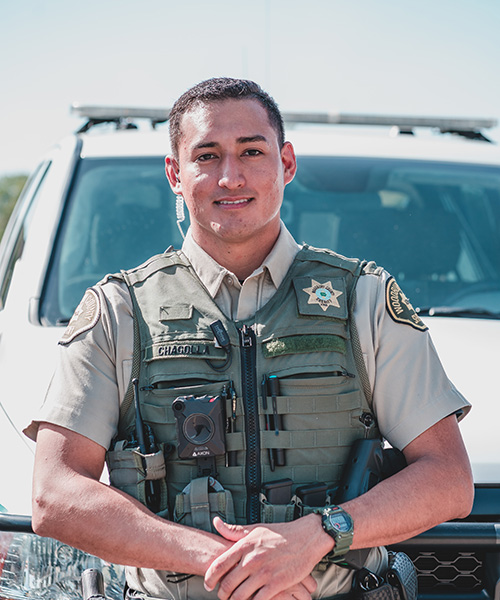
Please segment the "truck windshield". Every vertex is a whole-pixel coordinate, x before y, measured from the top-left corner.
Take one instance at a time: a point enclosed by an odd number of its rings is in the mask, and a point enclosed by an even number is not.
[[[281,217],[298,242],[331,249],[344,255],[375,261],[392,273],[415,307],[456,307],[483,310],[496,313],[500,312],[500,167],[388,159],[300,156],[297,176],[286,189]],[[162,157],[147,158],[84,159],[80,162],[61,223],[42,300],[42,323],[63,325],[68,321],[87,287],[97,282],[106,274],[135,266],[171,245],[179,249],[182,242],[175,220],[175,200],[164,174]]]

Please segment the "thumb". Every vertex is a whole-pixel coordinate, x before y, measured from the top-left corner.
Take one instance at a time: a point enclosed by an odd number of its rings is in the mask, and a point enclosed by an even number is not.
[[[225,522],[219,517],[215,516],[213,520],[213,524],[218,533],[226,539],[233,542],[236,542],[246,536],[250,532],[246,527],[237,525],[229,524]]]

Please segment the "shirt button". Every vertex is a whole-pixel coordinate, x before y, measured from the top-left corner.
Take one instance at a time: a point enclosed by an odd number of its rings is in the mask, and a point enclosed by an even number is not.
[[[233,278],[231,277],[227,277],[227,281],[229,285],[232,285],[233,283]]]

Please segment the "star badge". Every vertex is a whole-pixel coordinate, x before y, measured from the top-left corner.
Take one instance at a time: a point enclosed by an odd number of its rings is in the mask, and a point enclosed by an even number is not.
[[[311,286],[307,288],[303,288],[303,291],[309,294],[308,304],[316,304],[320,306],[324,312],[327,310],[329,306],[340,308],[338,297],[344,292],[334,289],[330,281],[323,283],[321,283],[311,278]]]

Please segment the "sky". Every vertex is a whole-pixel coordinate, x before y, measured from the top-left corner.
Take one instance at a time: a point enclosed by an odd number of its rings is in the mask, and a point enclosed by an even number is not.
[[[86,0],[80,3],[73,0],[0,0],[0,176],[31,172],[41,156],[55,141],[77,130],[83,121],[69,111],[73,102],[108,105],[156,107],[168,107],[191,85],[213,76],[245,77],[257,81],[275,98],[282,110],[357,112],[425,116],[484,117],[500,119],[500,4],[499,0],[208,0]],[[499,126],[489,133],[495,141],[500,142]]]

